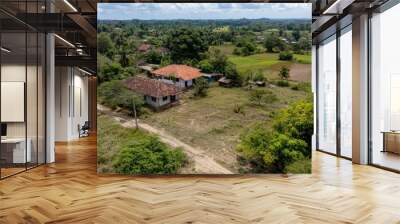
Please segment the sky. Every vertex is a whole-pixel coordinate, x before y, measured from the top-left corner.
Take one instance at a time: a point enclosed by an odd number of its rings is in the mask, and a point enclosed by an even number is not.
[[[193,19],[239,19],[243,18],[252,19],[262,18],[281,19],[311,19],[311,3],[98,3],[98,19],[103,20],[107,19],[112,20],[128,20],[133,19],[150,20]]]

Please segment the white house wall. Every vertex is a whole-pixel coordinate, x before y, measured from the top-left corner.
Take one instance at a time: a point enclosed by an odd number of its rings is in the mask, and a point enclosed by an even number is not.
[[[153,107],[158,108],[166,105],[170,103],[171,102],[171,98],[169,95],[166,100],[162,100],[164,99],[162,97],[158,98],[156,98],[156,102],[152,101],[151,97],[149,96],[145,96],[145,99],[146,103]]]

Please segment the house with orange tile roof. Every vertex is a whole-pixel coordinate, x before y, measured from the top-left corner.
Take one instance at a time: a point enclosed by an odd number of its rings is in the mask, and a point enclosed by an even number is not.
[[[201,74],[200,69],[194,68],[186,65],[178,64],[172,64],[152,71],[152,74],[154,78],[164,81],[164,82],[174,84],[178,87],[182,89],[191,87],[194,83],[196,79],[202,77],[202,72]]]
[[[151,50],[152,46],[152,45],[144,43],[142,44],[138,47],[138,51],[144,53],[146,53]]]
[[[134,76],[123,81],[123,84],[129,89],[139,94],[144,96],[145,102],[150,106],[156,109],[159,109],[167,107],[173,104],[178,102],[179,98],[179,94],[180,90],[175,85],[166,83],[159,80],[154,79],[150,79],[146,77],[140,76]]]

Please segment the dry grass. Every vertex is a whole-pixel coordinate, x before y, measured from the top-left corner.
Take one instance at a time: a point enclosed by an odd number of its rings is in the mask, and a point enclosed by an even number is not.
[[[237,155],[235,148],[241,134],[247,129],[256,123],[263,122],[268,126],[270,125],[271,113],[286,106],[290,103],[305,98],[307,93],[300,91],[294,91],[289,88],[273,87],[272,91],[277,95],[280,100],[270,104],[262,106],[256,106],[250,103],[249,98],[249,91],[243,88],[225,88],[213,86],[209,89],[207,97],[193,99],[191,91],[185,92],[181,99],[181,104],[164,111],[147,116],[144,120],[151,125],[163,129],[182,141],[195,147],[198,147],[205,151],[219,163],[232,171],[237,172],[239,167],[236,160]],[[235,113],[234,109],[238,105],[242,106],[243,113]]]

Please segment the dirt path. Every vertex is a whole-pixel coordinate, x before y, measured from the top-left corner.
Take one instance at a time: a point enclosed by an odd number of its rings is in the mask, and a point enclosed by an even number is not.
[[[293,64],[290,68],[290,79],[296,81],[306,82],[310,82],[312,77],[311,76],[311,65],[309,64],[303,64],[295,63],[297,64]]]
[[[155,134],[159,137],[161,141],[173,147],[178,147],[182,148],[187,155],[194,163],[195,173],[212,174],[232,174],[232,172],[219,164],[212,158],[206,155],[206,152],[198,148],[195,148],[179,140],[162,130],[156,128],[139,120],[138,122],[139,128],[143,129],[151,133]],[[98,111],[99,111],[110,116],[115,120],[119,122],[123,126],[129,128],[135,128],[135,122],[133,118],[124,115],[120,113],[114,112],[108,108],[104,106],[98,104],[97,107]]]

